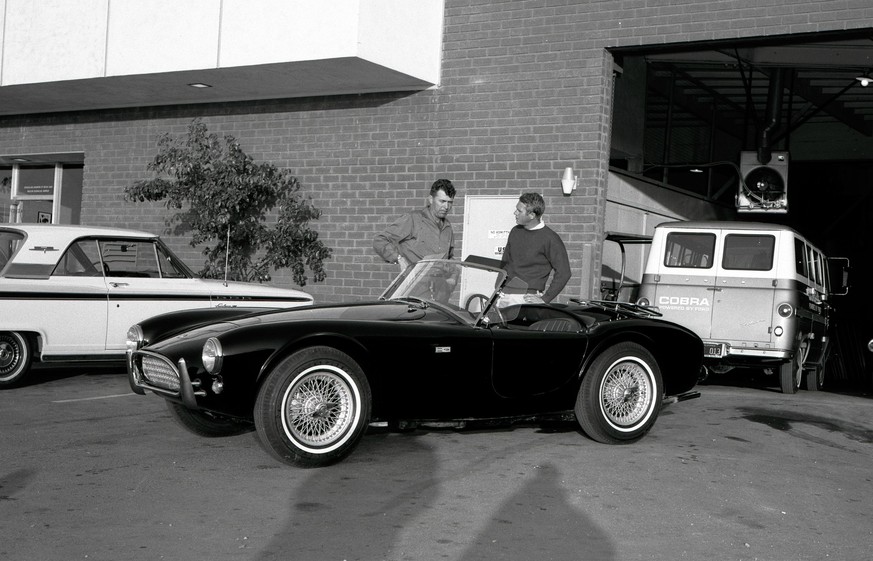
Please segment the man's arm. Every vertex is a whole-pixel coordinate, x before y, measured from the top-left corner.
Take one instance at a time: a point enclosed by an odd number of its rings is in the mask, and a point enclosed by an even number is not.
[[[406,214],[401,216],[394,222],[389,225],[386,230],[376,235],[373,244],[373,248],[380,257],[387,262],[394,263],[403,257],[400,251],[400,245],[402,241],[411,237],[412,231],[412,219],[410,214]]]
[[[571,273],[568,255],[565,247],[559,236],[555,233],[552,241],[549,245],[549,253],[548,257],[554,271],[552,281],[541,298],[546,302],[550,302],[561,292],[568,282],[571,277]]]

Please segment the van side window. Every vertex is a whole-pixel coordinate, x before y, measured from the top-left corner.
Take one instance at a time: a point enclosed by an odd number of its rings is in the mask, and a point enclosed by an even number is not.
[[[808,267],[806,263],[806,251],[804,242],[796,237],[795,239],[795,249],[796,271],[797,274],[804,277],[809,277],[808,271]]]
[[[820,285],[823,284],[822,263],[822,259],[820,253],[814,249],[810,248],[809,256],[810,260],[810,278],[815,283]]]
[[[775,237],[771,235],[729,234],[725,237],[722,269],[749,270],[765,271],[772,269],[775,243]]]
[[[699,268],[712,268],[716,237],[713,233],[668,233],[666,241],[665,266],[670,267]]]

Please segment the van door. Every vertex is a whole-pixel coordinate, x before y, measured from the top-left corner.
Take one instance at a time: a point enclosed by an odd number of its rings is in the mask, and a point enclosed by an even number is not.
[[[689,231],[684,229],[679,231],[671,231],[667,233],[663,252],[663,260],[657,267],[652,304],[657,307],[667,320],[675,322],[690,329],[703,339],[710,338],[713,293],[716,277],[714,259],[716,255],[718,241],[716,231]]]
[[[775,295],[774,284],[777,255],[776,235],[772,233],[744,233],[725,233],[716,271],[717,273],[712,304],[712,339],[751,347],[771,348],[772,339],[771,329],[775,307]]]

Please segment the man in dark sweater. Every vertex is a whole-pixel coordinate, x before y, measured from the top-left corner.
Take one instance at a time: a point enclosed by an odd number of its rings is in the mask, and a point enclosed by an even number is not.
[[[510,278],[515,277],[527,283],[527,289],[524,294],[513,294],[511,289],[507,289],[500,305],[506,305],[524,302],[551,302],[563,290],[571,276],[568,254],[564,245],[558,234],[544,224],[542,219],[545,209],[545,202],[539,193],[523,193],[516,206],[515,215],[517,226],[510,231],[501,261]],[[553,272],[552,280],[546,289],[546,285]]]

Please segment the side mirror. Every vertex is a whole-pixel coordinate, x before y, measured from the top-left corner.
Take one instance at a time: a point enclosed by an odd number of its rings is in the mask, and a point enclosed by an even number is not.
[[[847,295],[849,286],[849,277],[850,263],[848,258],[842,257],[832,257],[827,258],[828,268],[828,280],[830,284],[830,294],[837,295]]]

